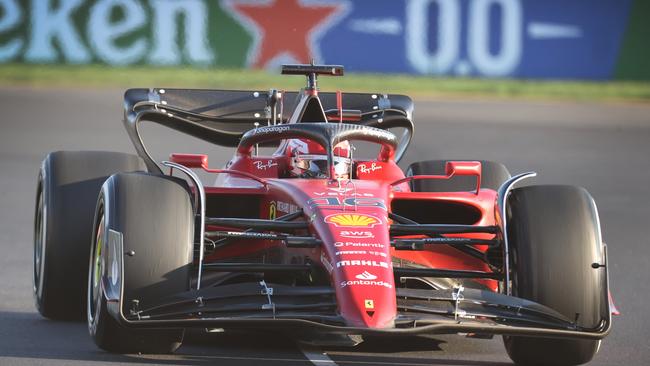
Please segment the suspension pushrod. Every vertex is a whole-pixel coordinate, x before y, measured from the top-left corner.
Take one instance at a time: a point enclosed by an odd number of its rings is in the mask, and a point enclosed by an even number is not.
[[[393,268],[395,277],[426,277],[449,278],[470,278],[493,279],[502,279],[503,276],[500,273],[492,272],[472,271],[466,270],[431,269],[429,268]]]
[[[321,241],[313,237],[293,236],[284,234],[266,233],[246,231],[242,232],[222,231],[207,231],[205,236],[212,238],[242,239],[255,240],[261,240],[284,241],[288,247],[299,248],[308,248],[315,247],[321,244]]]
[[[496,240],[474,239],[468,238],[446,237],[434,237],[436,238],[412,239],[396,239],[391,241],[391,246],[398,250],[422,250],[429,245],[444,245],[455,246],[478,245],[487,245],[491,247],[498,246],[500,241]]]
[[[393,234],[407,235],[412,234],[445,234],[468,233],[484,233],[495,234],[498,228],[494,226],[457,225],[426,224],[394,224],[390,226],[390,232]]]
[[[274,264],[252,263],[207,263],[203,265],[203,269],[206,270],[218,272],[248,272],[252,273],[267,272],[302,272],[311,270],[313,265],[305,264]]]
[[[283,231],[287,230],[304,229],[308,228],[309,223],[304,221],[284,221],[274,220],[256,219],[234,218],[206,218],[205,222],[209,225],[212,225],[228,227],[253,229],[270,230],[276,230]]]

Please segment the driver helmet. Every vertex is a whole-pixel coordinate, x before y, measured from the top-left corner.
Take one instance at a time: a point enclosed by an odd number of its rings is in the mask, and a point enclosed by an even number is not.
[[[325,149],[317,143],[300,139],[296,139],[289,142],[289,148],[291,155],[291,176],[301,178],[328,178],[327,165],[327,155]],[[334,157],[334,179],[349,179],[351,163],[350,154],[350,147],[348,141],[343,141],[335,146],[333,153]]]

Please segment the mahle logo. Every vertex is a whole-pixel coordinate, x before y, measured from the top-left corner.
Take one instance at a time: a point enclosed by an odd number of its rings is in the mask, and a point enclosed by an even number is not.
[[[349,266],[368,266],[385,268],[389,268],[389,263],[381,261],[367,260],[341,260],[336,263],[336,267],[339,268]]]

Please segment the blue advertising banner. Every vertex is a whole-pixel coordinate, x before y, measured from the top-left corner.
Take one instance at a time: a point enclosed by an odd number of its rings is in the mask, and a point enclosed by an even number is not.
[[[198,65],[204,67],[237,67],[276,68],[280,63],[309,62],[344,64],[349,71],[479,77],[580,79],[602,80],[614,77],[629,23],[631,0],[301,0],[0,0],[0,62],[130,65]]]
[[[417,0],[381,2],[366,0],[355,2],[339,25],[327,33],[320,42],[321,52],[327,61],[345,64],[350,70],[444,75],[531,78],[607,79],[612,76],[625,30],[631,1],[619,0],[568,1],[554,0],[537,1],[513,0]]]

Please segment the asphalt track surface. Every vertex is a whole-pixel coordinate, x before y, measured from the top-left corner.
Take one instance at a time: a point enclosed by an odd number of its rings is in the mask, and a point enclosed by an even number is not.
[[[114,355],[98,350],[88,336],[85,323],[61,322],[42,319],[34,308],[32,294],[32,227],[35,187],[39,165],[47,152],[58,150],[99,150],[134,151],[121,124],[121,92],[117,90],[72,90],[0,88],[0,365],[113,365],[117,364],[258,365],[510,365],[499,336],[489,340],[468,339],[458,336],[417,337],[402,339],[371,339],[353,349],[307,349],[299,347],[294,340],[277,334],[192,334],[174,356]],[[650,343],[647,338],[650,327],[650,241],[647,234],[650,223],[650,105],[458,100],[417,102],[415,116],[417,133],[413,144],[403,163],[434,158],[487,159],[504,162],[513,173],[534,170],[540,173],[535,183],[558,183],[584,186],[592,193],[598,205],[605,239],[609,246],[611,284],[612,292],[623,315],[615,319],[614,328],[591,365],[650,365]],[[210,152],[212,166],[223,163],[230,152],[162,129],[146,128],[145,134],[157,157],[164,158],[168,152]]]

